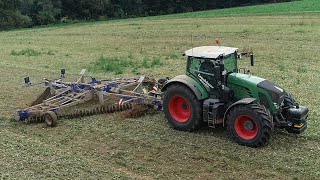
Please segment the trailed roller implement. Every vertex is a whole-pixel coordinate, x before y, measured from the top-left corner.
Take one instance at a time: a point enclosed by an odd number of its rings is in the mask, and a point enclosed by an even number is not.
[[[88,78],[84,76],[85,70],[82,70],[80,78],[74,82],[64,82],[65,70],[61,70],[61,75],[59,79],[51,80],[45,79],[45,82],[35,84],[31,83],[29,77],[24,78],[26,87],[43,84],[48,88],[32,103],[31,107],[22,110],[18,110],[15,115],[16,120],[27,124],[32,123],[39,123],[44,122],[49,126],[53,127],[57,125],[57,119],[70,119],[101,114],[111,113],[129,110],[138,104],[161,110],[162,108],[162,101],[158,90],[162,85],[157,82],[152,78],[143,76],[135,78],[122,78],[107,80],[99,80],[91,77],[88,82],[84,81]],[[77,105],[85,104],[85,107],[81,107],[77,108]],[[86,102],[89,105],[90,103],[90,107],[86,107]]]

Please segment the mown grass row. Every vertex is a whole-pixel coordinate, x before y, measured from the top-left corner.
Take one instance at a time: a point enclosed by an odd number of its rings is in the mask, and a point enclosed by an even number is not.
[[[12,50],[11,53],[12,56],[24,56],[28,57],[33,56],[39,56],[43,54],[48,55],[55,55],[55,53],[54,52],[50,50],[46,51],[42,50],[40,51],[29,48],[25,48],[27,49],[17,50]]]

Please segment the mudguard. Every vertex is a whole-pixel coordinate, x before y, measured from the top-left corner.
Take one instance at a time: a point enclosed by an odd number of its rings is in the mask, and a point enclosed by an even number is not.
[[[209,94],[206,89],[203,85],[194,79],[186,75],[179,75],[168,81],[166,83],[161,90],[163,92],[171,85],[177,83],[183,84],[188,87],[193,91],[196,96],[198,100],[203,100],[208,98],[209,96]]]
[[[230,106],[229,106],[224,115],[223,124],[224,127],[227,115],[232,108],[236,106],[242,104],[246,104],[244,105],[250,104],[256,101],[256,99],[254,98],[246,98],[242,99],[234,103]]]

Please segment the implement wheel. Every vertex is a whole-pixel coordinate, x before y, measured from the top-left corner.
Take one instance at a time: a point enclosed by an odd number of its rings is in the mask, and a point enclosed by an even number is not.
[[[264,146],[268,142],[271,137],[272,129],[273,131],[271,118],[269,115],[267,110],[262,106],[258,104],[250,104],[246,105],[239,105],[235,107],[230,111],[228,116],[227,123],[229,134],[234,141],[243,146],[256,147]]]
[[[192,91],[187,87],[181,84],[173,84],[167,88],[164,94],[164,110],[165,116],[171,126],[175,129],[183,131],[190,131],[198,129],[201,124],[202,118],[202,102],[198,100]]]
[[[54,112],[50,111],[49,111],[45,113],[44,118],[45,122],[48,127],[55,127],[57,126],[57,122],[58,120],[57,116]]]

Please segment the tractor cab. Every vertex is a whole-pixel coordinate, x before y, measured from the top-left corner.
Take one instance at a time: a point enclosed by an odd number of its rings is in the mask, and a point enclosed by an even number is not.
[[[218,91],[222,88],[219,88],[226,83],[225,79],[227,74],[239,71],[238,70],[238,66],[237,62],[238,56],[238,48],[219,46],[203,46],[201,47],[197,47],[186,51],[184,55],[188,57],[187,68],[187,75],[199,80],[206,88],[212,97],[218,97],[222,93]]]
[[[184,55],[188,57],[188,71],[202,71],[213,74],[213,68],[209,70],[209,67],[213,67],[223,63],[221,61],[225,62],[224,63],[225,69],[227,72],[237,72],[237,66],[238,48],[229,47],[217,46],[204,46],[200,47],[197,47],[186,51]]]

